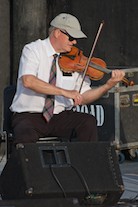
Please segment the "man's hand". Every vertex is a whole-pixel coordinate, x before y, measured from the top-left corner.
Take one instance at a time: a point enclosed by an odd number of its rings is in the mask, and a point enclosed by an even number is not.
[[[120,70],[113,70],[112,72],[112,76],[111,77],[107,82],[106,84],[109,86],[109,89],[113,87],[124,78],[125,74],[125,72]]]
[[[78,91],[74,90],[65,90],[63,94],[64,97],[68,98],[73,99],[74,103],[74,106],[80,105],[82,100],[82,96]]]

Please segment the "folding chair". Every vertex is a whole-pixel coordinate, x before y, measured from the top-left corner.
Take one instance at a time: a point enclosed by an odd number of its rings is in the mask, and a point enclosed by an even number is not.
[[[2,124],[0,132],[2,142],[3,141],[5,141],[5,152],[7,160],[10,154],[12,150],[12,145],[14,138],[13,130],[12,127],[11,122],[11,118],[13,113],[11,112],[9,108],[12,102],[14,95],[16,91],[16,85],[10,85],[12,86],[8,86],[4,89],[3,98],[2,115]],[[37,141],[43,143],[46,142],[61,142],[61,138],[57,137],[45,137],[43,138],[39,138],[39,141]]]
[[[13,132],[11,124],[11,121],[12,113],[9,108],[12,102],[14,95],[16,91],[16,85],[10,85],[12,86],[7,86],[4,90],[3,96],[2,111],[2,117],[1,130],[0,132],[2,141],[5,141],[5,150],[6,158],[8,159],[9,150],[10,148],[9,144],[10,142],[13,138]]]

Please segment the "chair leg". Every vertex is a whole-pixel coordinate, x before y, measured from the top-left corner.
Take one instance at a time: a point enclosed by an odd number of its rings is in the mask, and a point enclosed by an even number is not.
[[[8,160],[8,134],[5,132],[4,131],[5,135],[5,149],[6,161]]]

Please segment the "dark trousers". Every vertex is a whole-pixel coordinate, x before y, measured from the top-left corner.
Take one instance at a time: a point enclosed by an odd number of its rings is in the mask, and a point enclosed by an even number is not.
[[[72,111],[64,111],[59,114],[55,114],[52,118],[48,124],[45,119],[42,114],[43,113],[30,113],[26,112],[20,113],[15,113],[12,118],[12,125],[14,133],[15,143],[27,143],[36,142],[38,141],[40,137],[50,137],[54,136],[58,137],[67,138],[73,141],[73,138],[77,138],[77,141],[87,142],[92,141],[96,141],[98,140],[96,120],[95,117],[89,114],[82,113],[74,111],[70,110]]]

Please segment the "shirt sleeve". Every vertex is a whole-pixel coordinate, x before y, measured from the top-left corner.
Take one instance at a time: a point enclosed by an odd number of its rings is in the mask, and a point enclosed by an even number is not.
[[[91,81],[89,77],[86,76],[84,79],[83,84],[82,83],[83,75],[84,74],[80,74],[76,83],[76,85],[75,90],[79,91],[80,90],[80,86],[81,88],[80,94],[81,93],[82,94],[86,91],[92,88],[89,86],[91,85]],[[81,87],[81,83],[82,85],[82,87]]]
[[[22,53],[21,60],[20,58],[19,73],[18,78],[20,78],[24,75],[32,75],[37,76],[38,67],[39,63],[39,55],[37,51],[33,45],[35,43],[30,43],[32,44],[29,44],[25,46],[24,47]]]

